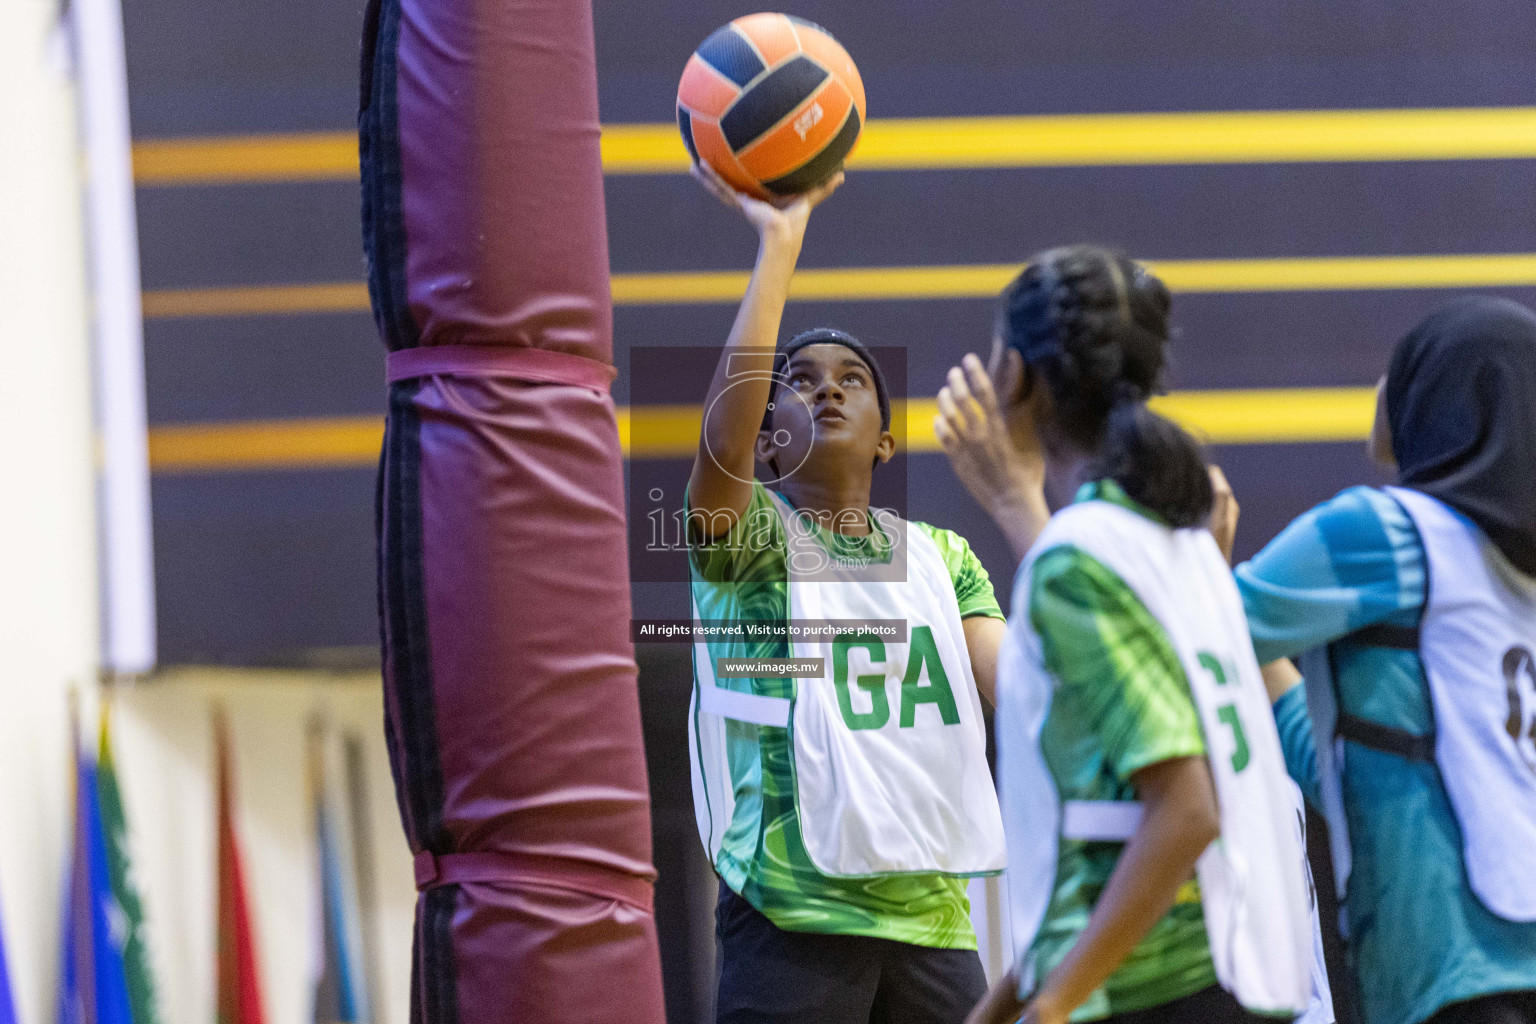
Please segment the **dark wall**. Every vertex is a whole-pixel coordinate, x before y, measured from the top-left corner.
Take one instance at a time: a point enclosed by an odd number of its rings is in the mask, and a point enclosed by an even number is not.
[[[864,2],[806,2],[795,11],[829,26],[860,62],[874,117],[1115,111],[1512,105],[1536,102],[1536,9],[1519,0],[1459,3],[1455,19],[1430,0],[1227,4],[1206,0],[1159,3]],[[802,264],[822,266],[1011,262],[1049,244],[1087,238],[1153,258],[1296,256],[1525,251],[1536,236],[1536,168],[1528,161],[1426,162],[861,172],[814,219]],[[158,474],[154,486],[161,648],[166,662],[266,663],[367,657],[376,637],[371,589],[371,469],[350,468]],[[357,0],[261,0],[221,5],[179,0],[126,0],[133,126],[137,138],[351,130],[356,100]],[[366,313],[149,320],[146,331],[150,418],[155,425],[380,414],[381,351]],[[346,180],[142,188],[138,191],[145,289],[361,280],[357,186]],[[1195,295],[1177,300],[1176,388],[1368,385],[1401,330],[1447,294],[1439,291]],[[612,176],[607,199],[615,271],[745,269],[755,246],[749,230],[680,175]],[[679,67],[698,40],[741,8],[711,2],[596,4],[601,99],[606,122],[667,120]],[[983,300],[798,303],[786,315],[786,331],[829,322],[876,343],[908,348],[908,392],[930,397],[959,353],[987,343],[991,304]],[[1348,483],[1376,479],[1353,445],[1236,446],[1217,452],[1244,500],[1240,550],[1249,553],[1296,513]],[[631,345],[717,345],[733,316],[726,305],[619,308],[615,343],[621,368]],[[912,457],[906,485],[912,513],[965,530],[997,576],[1007,576],[1001,548],[936,455]],[[640,604],[676,608],[677,594],[642,587]],[[636,400],[621,375],[615,398]]]
[[[793,10],[830,28],[860,63],[873,117],[1152,111],[1526,105],[1536,103],[1536,5],[1511,0],[1287,0],[1046,3],[1042,0],[806,0]],[[1121,246],[1137,257],[1178,258],[1513,252],[1536,250],[1536,166],[1527,160],[861,172],[815,218],[802,260],[807,267],[1014,262],[1047,245],[1086,239]],[[373,660],[377,635],[373,594],[372,467],[157,474],[153,491],[162,658],[166,661],[254,664]],[[360,0],[125,0],[133,128],[137,139],[353,129]],[[382,415],[382,351],[366,313],[149,320],[146,326],[149,414],[154,425]],[[352,181],[140,188],[143,282],[146,290],[362,280],[357,187]],[[1371,384],[1396,338],[1447,291],[1384,291],[1197,295],[1177,299],[1176,388],[1252,388]],[[651,759],[669,1005],[676,1021],[708,1003],[709,875],[694,837],[680,729],[688,679],[681,647],[641,650],[643,699]],[[747,9],[715,0],[598,0],[596,14],[601,100],[606,123],[667,121],[683,60],[710,30]],[[681,176],[610,177],[607,202],[614,271],[745,269],[755,248],[749,229]],[[930,397],[959,354],[986,344],[992,312],[986,300],[794,304],[784,329],[833,323],[875,344],[907,348],[907,393]],[[1245,507],[1239,553],[1251,552],[1301,510],[1352,483],[1378,481],[1357,444],[1236,445],[1216,450]],[[905,462],[908,514],[957,529],[972,540],[1007,598],[1007,563],[1002,545],[935,454],[915,454]],[[719,344],[734,312],[724,305],[619,308],[615,343],[621,368],[632,346]],[[636,586],[637,614],[686,615],[686,596],[673,584]],[[617,401],[640,400],[620,376]]]

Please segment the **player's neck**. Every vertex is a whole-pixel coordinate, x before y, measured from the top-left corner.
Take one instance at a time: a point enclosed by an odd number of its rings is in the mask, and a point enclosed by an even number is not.
[[[1045,491],[1048,505],[1053,511],[1071,503],[1080,487],[1091,480],[1095,461],[1089,456],[1072,449],[1048,453],[1045,462]]]
[[[796,509],[810,516],[823,528],[836,533],[853,536],[864,536],[870,533],[868,510],[869,506],[871,483],[869,478],[853,481],[845,479],[823,481],[798,477],[783,481],[780,490]]]

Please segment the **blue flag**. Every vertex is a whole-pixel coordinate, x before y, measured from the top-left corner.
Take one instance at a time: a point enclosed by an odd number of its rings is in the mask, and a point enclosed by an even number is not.
[[[371,1019],[360,913],[355,847],[358,838],[346,813],[347,794],[335,770],[335,752],[323,728],[311,729],[309,741],[309,763],[318,859],[318,910],[320,957],[314,991],[313,1021],[317,1024],[365,1024]]]
[[[9,982],[9,976],[4,943],[3,929],[0,929],[0,1024],[17,1024],[17,1020]]]
[[[59,1024],[133,1024],[123,954],[128,932],[125,916],[112,891],[106,836],[98,802],[96,766],[76,749],[75,833],[64,919],[61,991],[59,1005]]]

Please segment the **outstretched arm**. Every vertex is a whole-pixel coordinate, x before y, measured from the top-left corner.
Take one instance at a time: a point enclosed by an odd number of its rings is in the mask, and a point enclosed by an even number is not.
[[[771,378],[773,355],[784,307],[811,210],[834,192],[844,179],[841,171],[821,186],[779,207],[736,192],[705,165],[695,165],[694,174],[720,201],[740,211],[759,233],[759,248],[752,277],[727,340],[707,396],[699,446],[688,487],[691,539],[706,543],[727,534],[750,503],[755,443],[775,383]]]

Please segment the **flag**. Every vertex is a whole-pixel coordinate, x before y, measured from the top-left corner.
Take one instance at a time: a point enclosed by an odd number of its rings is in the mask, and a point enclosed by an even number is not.
[[[78,727],[75,731],[75,799],[74,838],[64,917],[61,992],[59,1004],[59,1024],[133,1024],[122,951],[128,935],[127,920],[112,891],[106,837],[99,808],[97,766],[89,761],[78,741]]]
[[[17,1024],[16,1016],[10,987],[3,932],[3,928],[0,928],[0,1024]]]
[[[97,795],[105,841],[111,891],[116,907],[120,909],[123,938],[120,948],[133,1024],[160,1024],[148,948],[144,934],[142,902],[132,867],[128,843],[128,826],[117,778],[110,731],[110,705],[105,705],[102,713],[97,768]]]
[[[319,958],[315,968],[314,1024],[364,1024],[371,1020],[360,909],[353,820],[345,811],[348,795],[345,782],[337,772],[337,751],[323,727],[317,724],[310,729],[308,747],[308,768],[317,857],[317,939]]]
[[[215,720],[218,787],[218,872],[216,1024],[264,1024],[257,959],[243,872],[241,851],[235,829],[228,729],[221,713]]]
[[[342,742],[353,851],[352,862],[355,868],[357,903],[362,930],[362,961],[369,1008],[374,1011],[383,1004],[380,988],[380,966],[382,959],[379,944],[380,927],[376,875],[373,854],[375,836],[372,828],[369,803],[370,775],[362,737],[349,733]]]

